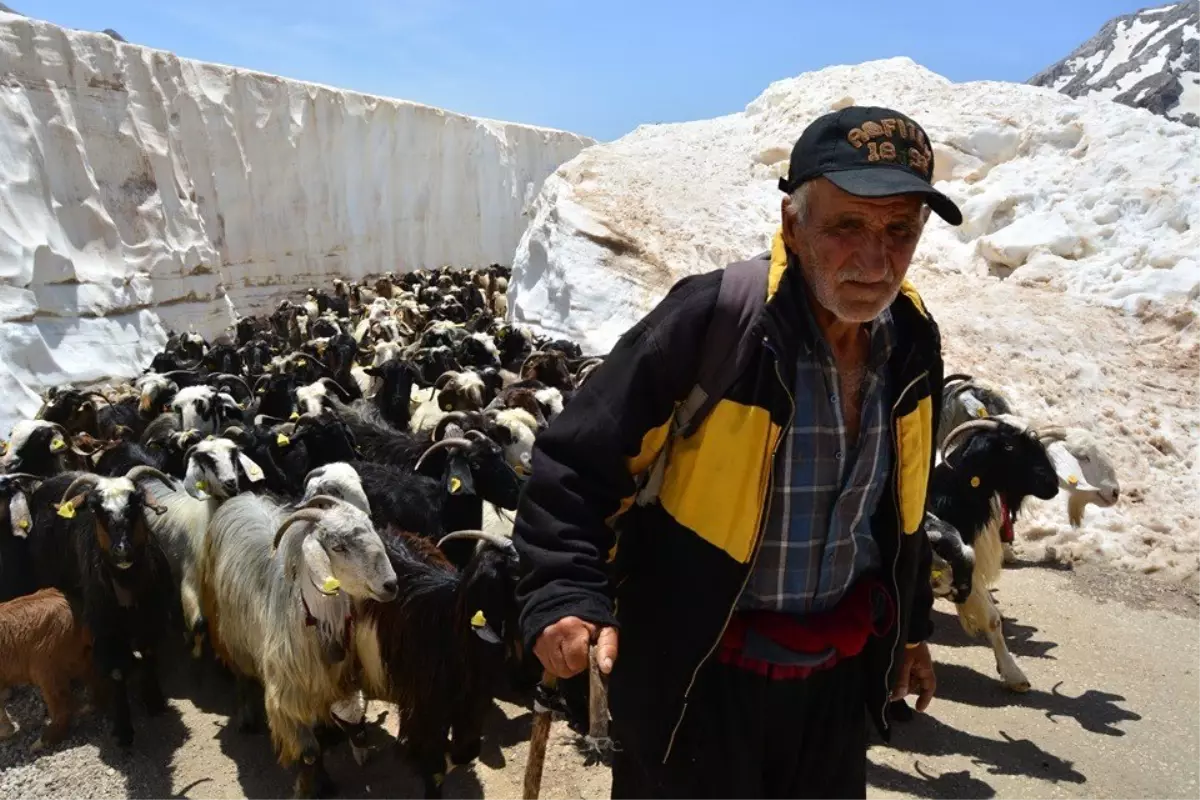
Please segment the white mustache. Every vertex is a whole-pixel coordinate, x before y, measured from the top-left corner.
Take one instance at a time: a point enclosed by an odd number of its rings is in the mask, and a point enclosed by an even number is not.
[[[888,269],[886,273],[882,278],[876,279],[869,279],[862,270],[848,270],[837,273],[837,279],[839,283],[853,282],[867,284],[873,284],[890,285],[894,278],[894,270]]]

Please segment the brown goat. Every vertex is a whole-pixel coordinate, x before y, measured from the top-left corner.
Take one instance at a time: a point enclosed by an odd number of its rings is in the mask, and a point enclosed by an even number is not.
[[[72,716],[72,679],[90,679],[92,641],[88,630],[74,615],[64,595],[56,589],[44,589],[0,604],[0,741],[10,737],[17,731],[3,706],[11,687],[32,683],[40,689],[51,719],[32,748],[33,752],[64,739]]]

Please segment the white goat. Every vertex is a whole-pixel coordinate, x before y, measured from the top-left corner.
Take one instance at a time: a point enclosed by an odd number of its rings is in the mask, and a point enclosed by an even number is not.
[[[298,508],[279,506],[265,498],[242,494],[221,505],[209,527],[202,608],[210,624],[210,636],[216,654],[242,678],[262,682],[268,724],[280,763],[287,767],[302,759],[294,788],[296,796],[310,796],[326,776],[313,728],[320,723],[334,724],[331,706],[353,695],[357,687],[352,658],[348,658],[357,601],[371,598],[385,603],[397,596],[397,578],[368,515],[352,505],[328,496],[314,496]]]
[[[186,474],[183,490],[173,489],[157,478],[146,479],[145,486],[158,505],[167,509],[163,514],[143,514],[146,524],[160,543],[169,563],[174,581],[179,587],[185,634],[193,643],[192,657],[200,657],[206,625],[200,607],[200,590],[204,577],[200,568],[208,525],[220,504],[239,493],[240,474],[254,484],[264,479],[263,470],[230,440],[210,437],[189,449],[185,456]]]

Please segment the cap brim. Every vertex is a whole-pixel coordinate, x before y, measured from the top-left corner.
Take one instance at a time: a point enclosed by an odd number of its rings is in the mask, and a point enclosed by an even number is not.
[[[921,194],[932,210],[948,223],[955,226],[960,225],[963,219],[961,211],[950,198],[933,188],[931,184],[902,169],[871,167],[858,169],[825,172],[823,176],[841,189],[853,195],[863,197],[885,197],[903,194]]]

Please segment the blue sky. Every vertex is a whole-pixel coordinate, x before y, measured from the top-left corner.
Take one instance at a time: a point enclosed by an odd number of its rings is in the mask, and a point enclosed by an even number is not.
[[[1023,81],[1065,55],[1096,32],[1107,19],[1151,4],[1123,0],[932,0],[905,3],[868,0],[729,0],[580,2],[571,0],[335,0],[4,0],[18,11],[69,27],[91,30],[114,28],[129,41],[175,52],[182,56],[260,70],[289,77],[430,104],[465,113],[566,129],[608,141],[641,124],[707,118],[740,110],[771,81],[830,65],[904,55],[955,81],[986,79]]]

